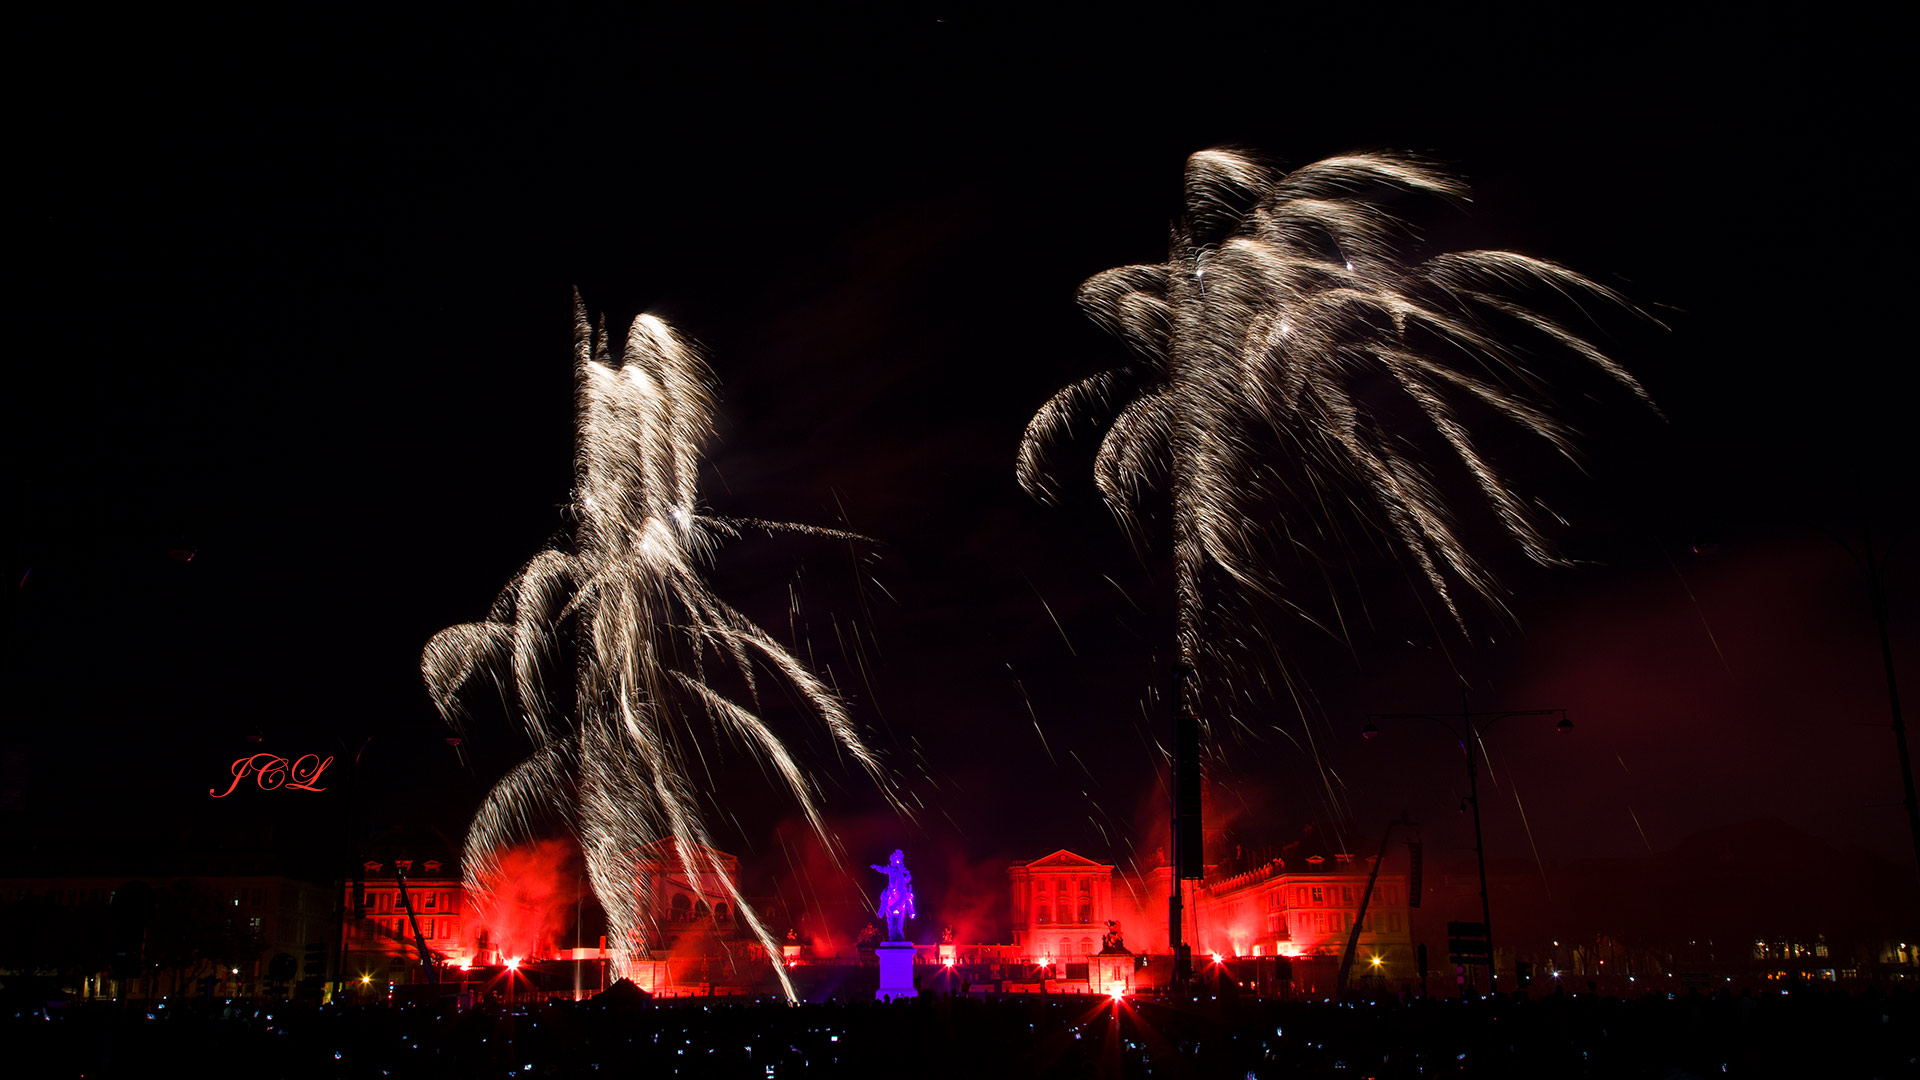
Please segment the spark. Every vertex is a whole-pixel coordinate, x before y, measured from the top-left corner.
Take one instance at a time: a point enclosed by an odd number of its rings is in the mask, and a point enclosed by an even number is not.
[[[711,434],[711,378],[701,354],[657,316],[636,317],[616,358],[603,321],[593,326],[576,292],[574,315],[577,428],[570,536],[532,558],[505,587],[484,621],[447,627],[428,642],[422,657],[423,676],[435,706],[457,732],[468,718],[461,692],[483,673],[500,687],[533,743],[534,751],[491,789],[469,827],[462,866],[470,888],[486,889],[505,849],[532,837],[537,821],[558,819],[578,836],[592,888],[604,908],[623,975],[645,954],[649,929],[636,861],[651,847],[668,843],[690,881],[705,872],[723,883],[737,915],[774,958],[779,946],[722,866],[699,808],[686,753],[702,754],[697,734],[703,726],[742,743],[782,781],[830,852],[834,850],[817,807],[818,782],[797,764],[780,738],[758,716],[758,673],[771,673],[827,726],[835,747],[857,761],[898,805],[888,778],[829,685],[750,620],[712,594],[699,572],[722,542],[745,528],[860,540],[846,531],[722,517],[703,512],[696,489],[702,447]],[[711,679],[725,671],[745,694],[724,692]],[[572,671],[572,686],[547,678],[548,669]],[[773,967],[790,999],[794,991],[782,966]]]

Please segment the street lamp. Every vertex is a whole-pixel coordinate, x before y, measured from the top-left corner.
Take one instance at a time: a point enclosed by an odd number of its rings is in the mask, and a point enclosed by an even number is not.
[[[1475,842],[1483,926],[1487,951],[1488,983],[1490,992],[1495,988],[1496,978],[1481,817],[1477,793],[1477,767],[1474,751],[1486,729],[1501,719],[1520,716],[1559,716],[1556,731],[1565,734],[1574,728],[1564,709],[1550,709],[1473,712],[1468,705],[1466,686],[1462,685],[1462,710],[1457,714],[1435,713],[1388,713],[1370,714],[1361,730],[1362,737],[1370,739],[1380,732],[1376,720],[1425,719],[1438,724],[1454,738],[1465,756],[1469,785],[1468,802],[1473,809]],[[1452,721],[1457,718],[1461,727],[1456,727]]]

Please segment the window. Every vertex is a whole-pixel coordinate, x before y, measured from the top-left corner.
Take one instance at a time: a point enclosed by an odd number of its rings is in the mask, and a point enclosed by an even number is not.
[[[249,929],[254,932],[260,932],[262,925],[262,918],[259,916],[251,916],[248,921]]]
[[[1046,901],[1042,900],[1038,906],[1036,922],[1042,924],[1051,922],[1050,913],[1050,909]]]
[[[1313,903],[1319,904],[1324,902],[1324,894],[1323,887],[1317,885],[1311,887],[1311,898]]]
[[[670,901],[670,918],[674,920],[683,921],[690,917],[691,909],[691,902],[685,894],[674,893]]]
[[[1087,893],[1091,891],[1091,878],[1083,877],[1079,879],[1079,891],[1083,893]]]
[[[429,892],[423,895],[423,911],[432,912],[438,910],[438,893]]]
[[[1089,896],[1083,895],[1079,898],[1079,922],[1084,924],[1093,922],[1092,902]]]
[[[716,920],[723,923],[729,921],[729,909],[727,904],[723,903],[719,903],[714,906],[714,916]]]
[[[1351,886],[1341,886],[1342,898],[1342,902],[1349,905],[1353,904],[1354,900],[1353,890]]]
[[[1085,956],[1093,954],[1093,943],[1091,938],[1083,938],[1080,944],[1080,954]]]

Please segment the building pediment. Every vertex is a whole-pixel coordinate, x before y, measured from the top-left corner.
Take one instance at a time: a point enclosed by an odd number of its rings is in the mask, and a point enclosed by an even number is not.
[[[1032,870],[1093,869],[1111,869],[1110,865],[1091,860],[1065,849],[1061,849],[1025,864],[1017,864],[1017,867]]]

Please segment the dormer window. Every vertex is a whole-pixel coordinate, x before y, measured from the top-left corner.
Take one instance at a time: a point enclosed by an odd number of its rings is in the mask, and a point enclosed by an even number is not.
[[[395,865],[399,873],[406,874],[411,873],[413,862],[409,858],[408,860],[397,860]]]
[[[378,874],[384,864],[376,861],[369,861],[363,864],[363,868],[367,874]]]
[[[1307,862],[1312,865],[1317,866],[1324,864],[1325,860],[1324,857],[1317,855],[1308,857]]]
[[[442,868],[443,864],[437,860],[429,860],[424,863],[424,869],[426,873],[437,875]]]

